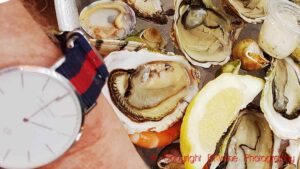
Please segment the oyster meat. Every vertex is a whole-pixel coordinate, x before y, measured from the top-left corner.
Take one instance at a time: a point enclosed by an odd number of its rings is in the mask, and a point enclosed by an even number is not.
[[[300,74],[300,66],[289,57],[281,60],[277,59],[273,59],[271,66],[269,70],[266,79],[266,83],[262,95],[260,104],[266,118],[275,134],[284,139],[296,139],[300,138]]]
[[[222,1],[224,9],[229,13],[233,13],[237,15],[247,22],[249,23],[253,23],[254,24],[263,22],[264,19],[266,15],[266,11],[267,7],[266,7],[268,0],[224,0]]]
[[[128,35],[133,32],[136,24],[136,20],[134,11],[125,3],[121,1],[105,0],[100,0],[102,1],[97,1],[84,8],[80,13],[80,17],[79,18],[81,26],[87,34],[94,38],[99,39],[120,39],[124,38]]]
[[[186,107],[198,90],[199,72],[188,63],[184,57],[177,55],[171,56],[158,53],[150,52],[146,50],[142,50],[137,52],[121,51],[112,53],[105,58],[106,64],[110,72],[110,76],[106,85],[103,90],[104,94],[112,105],[120,120],[124,122],[125,126],[128,130],[129,134],[133,134],[134,132],[153,131],[159,132],[164,130],[176,122],[182,117]]]
[[[218,144],[215,154],[211,157],[207,163],[208,168],[218,168],[235,169],[239,168],[260,169],[271,169],[272,165],[271,158],[269,158],[269,161],[257,161],[252,158],[256,157],[272,157],[273,152],[274,142],[273,133],[269,127],[268,124],[263,115],[259,110],[250,108],[248,108],[241,111],[239,116],[237,119],[229,128]]]
[[[188,1],[184,0],[175,0],[175,10],[173,30],[173,38],[175,42],[178,47],[192,64],[197,66],[208,67],[212,65],[221,65],[225,63],[229,60],[231,52],[233,35],[235,31],[233,29],[229,20],[219,13],[212,9],[206,8],[205,4],[200,0],[192,0]]]
[[[128,4],[136,11],[137,15],[141,17],[152,21],[161,24],[166,24],[168,20],[167,21],[167,16],[162,12],[164,11],[162,5],[161,0],[123,0]]]

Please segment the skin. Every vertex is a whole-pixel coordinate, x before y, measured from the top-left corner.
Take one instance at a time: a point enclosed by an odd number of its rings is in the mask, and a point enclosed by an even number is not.
[[[63,156],[50,164],[40,168],[41,169],[95,169],[104,168],[109,169],[123,167],[121,168],[140,169],[147,168],[143,161],[128,138],[127,133],[104,97],[101,94],[97,102],[97,106],[85,116],[84,130],[80,140]],[[52,42],[46,35],[41,27],[36,23],[20,1],[16,0],[11,0],[8,2],[0,3],[0,68],[21,65],[34,65],[48,67],[52,65],[61,55],[61,51]]]

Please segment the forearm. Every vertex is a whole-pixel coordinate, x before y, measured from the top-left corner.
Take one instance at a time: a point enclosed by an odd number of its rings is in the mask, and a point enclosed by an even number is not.
[[[10,66],[22,64],[30,65],[49,66],[54,63],[61,54],[60,50],[55,46],[43,31],[39,25],[35,22],[31,16],[26,10],[20,1],[16,0],[11,0],[4,3],[0,3],[0,68]]]
[[[105,98],[101,95],[98,100],[98,104],[89,114],[85,116],[83,134],[80,140],[62,157],[50,164],[41,168],[49,169],[51,168],[60,169],[79,169],[120,168],[141,169],[146,167],[130,141],[125,130],[108,103],[106,102]],[[37,23],[32,18],[23,6],[22,3],[16,0],[12,0],[8,2],[0,4],[0,68],[19,65],[35,65],[49,67],[56,61],[61,54],[60,50],[52,43]]]

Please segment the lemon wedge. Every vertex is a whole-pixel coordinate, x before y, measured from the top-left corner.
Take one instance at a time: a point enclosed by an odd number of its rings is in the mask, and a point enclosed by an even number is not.
[[[197,94],[189,105],[186,111],[181,128],[180,145],[181,150],[186,169],[202,169],[205,165],[209,158],[215,151],[217,144],[223,135],[236,118],[240,110],[244,108],[256,97],[263,88],[264,82],[262,79],[247,75],[237,75],[229,73],[224,73],[204,86],[202,90]]]

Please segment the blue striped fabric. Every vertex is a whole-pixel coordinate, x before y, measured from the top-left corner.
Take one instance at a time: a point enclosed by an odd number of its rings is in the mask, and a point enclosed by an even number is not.
[[[74,86],[84,86],[86,82],[77,80],[76,77],[79,73],[86,73],[82,70],[83,66],[86,61],[92,63],[88,65],[93,65],[93,68],[96,72],[92,78],[92,81],[83,93],[77,91],[83,104],[83,107],[86,112],[90,108],[95,104],[98,97],[101,91],[101,90],[105,83],[105,81],[109,74],[105,65],[99,58],[100,57],[95,57],[92,59],[88,57],[88,54],[94,52],[90,45],[87,41],[84,36],[79,33],[73,33],[69,38],[69,32],[65,32],[57,37],[61,44],[62,49],[65,55],[65,61],[60,67],[55,70],[61,74],[72,82]],[[74,37],[76,35],[76,40],[74,41],[74,45],[72,48],[68,48],[67,45],[68,41]],[[91,74],[87,72],[87,76]]]

